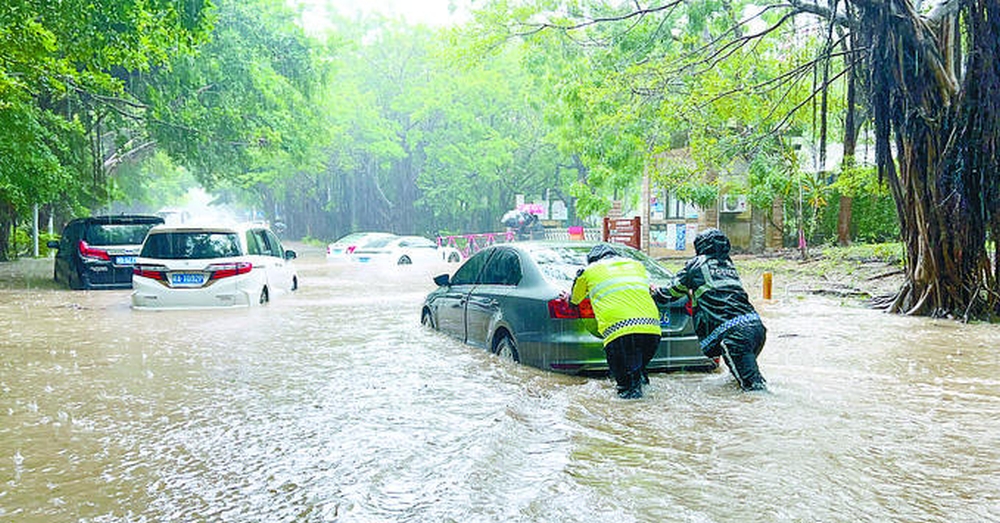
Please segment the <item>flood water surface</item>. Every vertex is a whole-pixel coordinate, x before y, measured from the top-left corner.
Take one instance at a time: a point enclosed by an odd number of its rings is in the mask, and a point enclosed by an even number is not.
[[[153,312],[130,310],[129,291],[73,292],[49,284],[50,261],[28,261],[0,265],[0,522],[511,522],[977,522],[1000,521],[1000,327],[894,316],[823,298],[784,297],[758,306],[770,332],[760,363],[771,393],[740,393],[727,373],[653,374],[645,399],[618,400],[610,380],[564,376],[509,363],[419,326],[419,303],[433,287],[428,269],[366,271],[326,262],[319,252],[307,252],[298,261],[301,290],[250,310]]]

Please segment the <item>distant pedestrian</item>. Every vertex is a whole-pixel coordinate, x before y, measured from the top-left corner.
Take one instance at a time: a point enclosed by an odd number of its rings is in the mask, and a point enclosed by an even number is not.
[[[766,381],[759,371],[757,359],[766,340],[766,329],[744,289],[737,271],[729,255],[731,247],[729,239],[718,229],[710,228],[697,235],[694,241],[696,254],[667,286],[651,288],[654,298],[660,302],[690,294],[694,313],[694,325],[703,353],[710,358],[723,357],[730,371],[742,389],[751,391],[766,390]]]
[[[588,265],[579,271],[573,284],[570,301],[577,305],[589,296],[603,343],[609,368],[617,383],[617,391],[620,397],[629,399],[642,397],[642,386],[646,381],[646,366],[658,350],[661,333],[658,309],[649,292],[650,285],[645,267],[637,261],[621,256],[608,244],[602,243],[593,247],[587,257]]]

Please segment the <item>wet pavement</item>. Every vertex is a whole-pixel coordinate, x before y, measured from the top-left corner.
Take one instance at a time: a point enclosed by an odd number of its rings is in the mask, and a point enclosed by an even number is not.
[[[419,306],[440,267],[370,270],[327,263],[318,249],[304,249],[298,261],[301,290],[250,310],[150,312],[129,309],[129,291],[72,292],[50,283],[51,262],[30,260],[0,265],[0,522],[512,522],[977,522],[1000,521],[1000,327],[894,316],[825,298],[782,295],[758,306],[770,333],[760,363],[772,391],[768,394],[742,394],[727,373],[655,374],[644,400],[617,399],[610,381],[558,375],[510,363],[419,326]]]

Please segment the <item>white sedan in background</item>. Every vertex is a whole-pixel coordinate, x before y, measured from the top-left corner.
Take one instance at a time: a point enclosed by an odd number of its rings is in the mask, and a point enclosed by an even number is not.
[[[376,240],[395,237],[396,235],[384,232],[355,232],[344,236],[332,243],[328,244],[326,256],[328,261],[334,262],[341,261],[345,262],[350,261],[350,257],[354,250]]]
[[[351,260],[359,263],[401,265],[439,263],[460,263],[463,258],[461,252],[452,247],[440,246],[432,240],[419,236],[399,236],[376,240],[362,247],[356,248],[351,255]]]
[[[286,251],[272,231],[262,226],[219,227],[171,226],[157,226],[150,230],[144,242],[133,271],[132,306],[137,309],[229,307],[243,307],[266,303],[275,295],[296,290],[298,286],[298,276],[292,261],[296,256],[295,251]]]

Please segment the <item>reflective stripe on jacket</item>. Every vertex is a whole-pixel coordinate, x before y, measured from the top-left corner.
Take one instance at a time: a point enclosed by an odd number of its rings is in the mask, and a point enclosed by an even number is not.
[[[647,272],[640,262],[620,257],[612,257],[603,259],[587,266],[574,282],[572,292],[571,303],[578,304],[589,295],[598,325],[598,331],[602,334],[604,345],[624,335],[641,333],[660,335],[659,311],[650,294]]]

